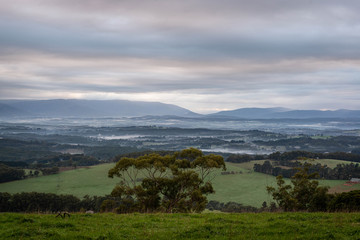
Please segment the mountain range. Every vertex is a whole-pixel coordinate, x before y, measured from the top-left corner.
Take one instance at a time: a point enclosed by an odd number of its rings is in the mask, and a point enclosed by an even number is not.
[[[321,118],[360,118],[360,110],[349,110],[343,109],[331,111],[311,110],[295,110],[284,108],[244,108],[228,111],[223,111],[212,114],[204,115],[198,114],[187,109],[175,105],[156,102],[147,102],[120,100],[94,100],[55,99],[51,100],[0,100],[0,118],[27,117],[92,117],[96,118],[101,117],[138,117],[150,115],[151,116],[174,116],[192,118],[205,118],[264,119],[298,119]]]
[[[0,100],[0,117],[69,117],[134,117],[148,115],[160,116],[165,115],[174,115],[184,117],[194,117],[199,115],[184,108],[174,105],[155,102],[147,102],[119,100],[77,100],[71,99],[67,100],[61,99],[55,99],[53,100]]]
[[[208,115],[214,117],[240,118],[249,119],[298,119],[321,118],[360,118],[360,110],[346,110],[348,109],[332,110],[334,111],[328,110],[324,111],[320,110],[294,110],[283,108],[243,108],[229,111],[223,111],[216,113]]]

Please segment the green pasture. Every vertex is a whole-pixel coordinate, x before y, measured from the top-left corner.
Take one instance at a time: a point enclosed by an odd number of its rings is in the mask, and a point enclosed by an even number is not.
[[[87,168],[79,168],[72,170],[61,172],[57,174],[32,178],[0,184],[0,192],[7,192],[11,193],[24,192],[29,192],[33,191],[60,194],[71,194],[80,197],[87,195],[103,195],[110,194],[112,190],[118,181],[116,178],[112,179],[107,177],[107,173],[110,168],[116,164],[103,164]]]
[[[253,206],[260,207],[264,201],[269,202],[273,199],[266,193],[266,186],[276,186],[276,177],[269,175],[255,172],[249,168],[249,163],[233,164],[235,163],[227,163],[227,171],[240,171],[243,173],[237,174],[222,175],[218,173],[213,181],[213,185],[215,189],[216,193],[208,196],[208,200],[216,200],[222,202],[227,202],[231,201]],[[342,184],[346,182],[342,180],[319,180],[320,184],[332,187],[334,187]],[[286,179],[287,183],[291,180]]]
[[[81,198],[86,195],[95,195],[100,196],[110,194],[115,185],[120,181],[115,177],[112,179],[107,177],[107,172],[115,164],[103,164],[87,168],[80,168],[59,173],[54,175],[44,176],[0,184],[0,192],[18,193],[19,192],[29,192],[33,191],[60,194],[71,194]],[[215,173],[215,177],[212,182],[216,193],[208,196],[208,200],[216,200],[222,202],[227,202],[232,201],[257,207],[260,207],[264,201],[270,202],[271,198],[266,191],[266,186],[276,186],[276,181],[275,177],[268,175],[254,172],[248,167],[248,163],[237,164],[227,163],[227,172],[233,171],[237,174],[222,175],[220,170]],[[320,180],[322,185],[327,185],[331,187],[341,185],[346,181],[328,180]]]
[[[249,240],[254,239],[258,240],[265,239],[321,239],[354,240],[360,238],[360,213],[301,213],[250,213],[234,214],[214,213],[192,214],[124,214],[120,215],[112,214],[72,214],[70,218],[55,218],[55,215],[7,213],[0,214],[0,239],[54,239],[58,240],[65,239],[87,239],[91,240],[110,239],[185,239],[244,239]]]

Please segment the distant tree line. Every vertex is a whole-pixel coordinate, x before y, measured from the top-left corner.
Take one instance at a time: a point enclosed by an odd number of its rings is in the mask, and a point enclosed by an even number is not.
[[[137,158],[145,155],[152,154],[157,154],[160,156],[162,156],[171,155],[175,153],[175,151],[156,150],[144,150],[142,151],[135,151],[127,153],[120,154],[116,156],[113,160],[115,162],[119,161],[122,158]]]
[[[70,148],[74,148],[83,150],[85,156],[90,156],[95,159],[103,161],[111,161],[116,155],[142,151],[142,150],[132,146],[121,146],[112,142],[107,142],[106,145],[100,144],[96,146],[80,145],[73,146],[72,145],[53,143],[58,141],[73,142],[82,142],[87,143],[85,138],[73,136],[54,135],[53,138],[47,139],[47,141],[39,140],[32,140],[28,141],[16,139],[0,139],[0,161],[13,162],[24,162],[27,164],[31,164],[35,161],[39,161],[39,164],[44,164],[56,162],[56,159],[61,155],[58,153]],[[79,165],[91,165],[98,164],[91,160],[89,164],[85,162],[89,160],[82,159],[82,163]]]
[[[252,155],[248,154],[231,154],[228,158],[227,156],[226,162],[240,163],[253,161],[258,160],[268,159],[268,155],[262,155],[256,154]]]
[[[317,153],[305,151],[291,151],[289,152],[276,152],[269,154],[256,154],[252,155],[248,154],[231,154],[226,160],[227,162],[240,163],[253,161],[258,160],[266,160],[266,159],[279,161],[294,160],[301,158],[324,159],[331,159],[348,161],[355,162],[360,162],[360,153],[357,153],[357,151],[353,151],[352,153],[341,152],[325,153]]]
[[[338,164],[335,168],[331,168],[326,165],[322,165],[319,163],[313,164],[309,167],[309,172],[312,173],[318,172],[320,178],[324,179],[333,180],[349,180],[354,177],[360,177],[360,166],[358,163],[354,164],[353,163],[349,164]],[[270,161],[266,161],[262,164],[254,164],[254,171],[275,176],[281,175],[286,178],[290,178],[297,172],[296,167],[301,167],[302,163],[298,161],[285,161],[283,160],[275,163],[279,166],[273,166]],[[287,166],[289,168],[283,168]]]
[[[268,159],[281,161],[284,160],[293,160],[301,158],[323,159],[332,159],[348,161],[356,162],[360,162],[360,155],[358,154],[342,152],[324,153],[318,153],[303,151],[292,151],[288,152],[283,152],[285,153],[276,152],[269,155],[268,154]]]
[[[24,178],[25,178],[25,172],[23,169],[19,169],[12,167],[10,167],[1,163],[0,164],[0,183],[12,181],[16,180],[20,180]]]
[[[21,193],[11,194],[4,192],[0,192],[0,212],[28,212],[55,213],[60,211],[79,212],[84,212],[90,210],[97,212],[113,212],[122,213],[131,212],[131,204],[127,204],[126,199],[120,199],[109,195],[103,196],[85,196],[81,199],[72,195],[59,195],[51,193],[25,192]],[[306,204],[297,206],[306,206],[301,208],[302,211],[324,211],[333,212],[340,211],[353,212],[360,211],[360,189],[354,191],[346,192],[339,194],[314,194],[315,198],[310,197],[311,201],[317,201],[318,207],[313,207],[317,205]],[[231,213],[274,211],[296,211],[301,210],[295,207],[293,198],[287,198],[287,194],[284,194],[284,201],[291,201],[285,204],[293,204],[286,206],[289,208],[284,208],[284,205],[278,206],[272,201],[269,206],[265,201],[260,208],[251,206],[247,206],[240,203],[232,202],[223,203],[212,200],[207,203],[206,208],[212,211],[214,210]],[[122,205],[122,210],[117,208]],[[323,198],[318,197],[323,195]]]
[[[206,209],[208,209],[212,211],[215,210],[223,212],[235,213],[248,212],[259,212],[264,210],[265,209],[261,209],[251,206],[247,206],[240,203],[232,202],[230,202],[224,203],[213,200],[212,200],[210,201],[209,201],[206,207]]]
[[[11,194],[4,192],[0,192],[0,212],[42,212],[42,213],[63,211],[76,212],[82,211],[91,210],[95,212],[100,212],[102,209],[102,204],[105,200],[114,199],[113,197],[109,196],[90,196],[86,195],[82,200],[77,197],[72,195],[59,195],[51,193],[26,192]]]
[[[252,142],[261,146],[284,146],[290,148],[297,146],[303,149],[318,149],[324,151],[342,151],[345,149],[348,151],[352,150],[355,146],[359,147],[360,137],[356,136],[336,136],[323,139],[321,138],[314,138],[307,136],[303,136],[296,138],[286,138],[277,140],[269,141],[257,140]]]
[[[53,149],[57,145],[54,143],[49,143],[47,142],[34,140],[30,141],[26,141],[14,139],[0,139],[0,161],[24,161],[28,159],[38,158],[55,155],[55,153],[49,149]]]
[[[56,166],[57,167],[61,167],[82,166],[91,166],[96,165],[101,163],[101,161],[96,158],[91,156],[87,156],[83,154],[60,154],[58,155],[52,156],[33,159],[29,159],[26,161],[32,163],[27,167],[32,168],[42,168],[47,167],[47,168]]]

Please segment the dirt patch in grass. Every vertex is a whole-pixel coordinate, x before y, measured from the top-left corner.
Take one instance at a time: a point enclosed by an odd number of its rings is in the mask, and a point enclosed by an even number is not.
[[[79,167],[74,168],[76,167],[59,167],[59,172],[62,172],[71,170],[83,168],[88,169],[91,167],[87,166],[77,166]]]
[[[329,193],[333,194],[336,193],[349,192],[355,190],[359,190],[360,188],[360,184],[356,183],[351,183],[347,182],[347,183],[342,184],[332,187],[329,189]]]

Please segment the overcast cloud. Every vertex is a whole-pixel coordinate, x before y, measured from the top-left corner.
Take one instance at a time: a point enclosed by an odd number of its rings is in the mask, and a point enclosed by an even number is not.
[[[309,1],[267,0],[183,0],[124,1],[112,0],[10,0],[0,0],[0,99],[43,99],[66,98],[105,99],[122,99],[171,103],[202,113],[246,107],[282,107],[302,109],[360,109],[360,1],[317,0]]]

